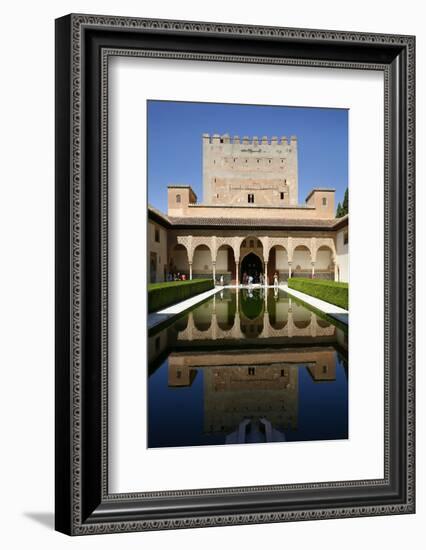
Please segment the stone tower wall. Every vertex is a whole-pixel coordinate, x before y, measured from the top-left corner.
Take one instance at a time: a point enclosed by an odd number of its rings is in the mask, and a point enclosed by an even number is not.
[[[222,204],[241,206],[249,203],[248,195],[253,195],[254,205],[263,205],[286,206],[298,204],[298,184],[297,139],[293,135],[289,141],[286,137],[279,138],[273,137],[251,138],[245,137],[241,139],[237,136],[232,138],[227,135],[213,135],[203,134],[203,203],[211,205]]]

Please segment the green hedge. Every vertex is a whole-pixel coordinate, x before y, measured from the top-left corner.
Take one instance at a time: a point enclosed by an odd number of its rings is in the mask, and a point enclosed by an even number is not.
[[[288,287],[294,289],[338,306],[344,309],[348,310],[348,283],[347,283],[316,279],[294,278],[290,278],[288,281]]]
[[[213,280],[207,279],[199,279],[195,280],[191,280],[159,283],[155,283],[148,285],[148,312],[150,313],[161,309],[211,289],[213,288]]]

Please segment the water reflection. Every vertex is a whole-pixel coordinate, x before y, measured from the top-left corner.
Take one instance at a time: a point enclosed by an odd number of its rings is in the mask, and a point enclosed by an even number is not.
[[[148,398],[148,446],[152,447],[347,438],[347,335],[328,320],[320,318],[279,289],[242,289],[221,291],[166,328],[148,337],[149,369]]]

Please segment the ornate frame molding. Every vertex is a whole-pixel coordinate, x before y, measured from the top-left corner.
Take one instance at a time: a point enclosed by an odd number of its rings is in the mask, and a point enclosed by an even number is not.
[[[56,141],[57,323],[56,384],[56,529],[72,535],[256,523],[414,513],[414,228],[415,38],[410,36],[253,26],[86,15],[70,15],[56,21],[56,75],[57,127]],[[341,482],[123,494],[109,494],[107,470],[108,340],[108,141],[108,61],[111,56],[120,56],[256,63],[377,70],[384,72],[385,82],[385,390],[384,478],[379,480],[345,481]],[[330,498],[330,504],[313,505],[309,498],[320,491]],[[188,512],[171,512],[175,498],[188,500]],[[215,513],[202,511],[212,497],[222,497]],[[169,508],[154,513],[151,507],[160,498],[167,501]],[[369,504],[365,491],[381,503]],[[94,396],[96,412],[86,403]],[[292,506],[295,501],[304,501],[304,509]],[[213,39],[213,46],[204,46],[205,38]],[[396,417],[397,412],[406,410],[403,419]],[[88,382],[88,368],[94,381]],[[392,311],[399,311],[396,322]],[[343,504],[352,498],[353,505]],[[99,116],[93,112],[99,107]]]

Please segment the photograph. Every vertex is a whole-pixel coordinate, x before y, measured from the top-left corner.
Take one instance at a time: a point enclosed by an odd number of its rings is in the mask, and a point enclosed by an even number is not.
[[[227,22],[214,22],[164,11],[161,17],[71,13],[55,19],[55,530],[73,536],[136,532],[200,530],[205,527],[240,526],[286,523],[299,547],[298,529],[330,519],[338,541],[360,544],[347,519],[380,516],[389,541],[396,541],[384,516],[403,527],[402,515],[415,514],[415,99],[416,37],[400,13],[393,28],[376,12],[377,28],[365,29],[365,14],[335,26],[322,7],[311,5],[323,19],[316,29],[303,20],[271,16],[264,24],[245,22],[237,14]]]
[[[348,109],[334,108],[169,101],[147,100],[147,250],[148,356],[147,373],[147,448],[256,443],[282,443],[350,439],[348,413],[349,361],[349,254]]]

